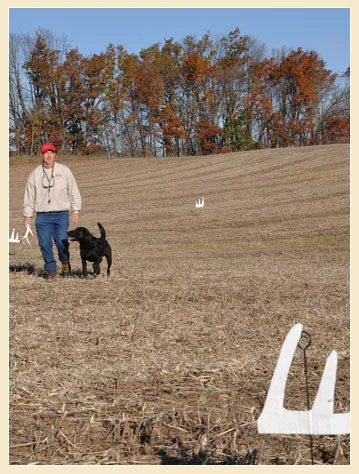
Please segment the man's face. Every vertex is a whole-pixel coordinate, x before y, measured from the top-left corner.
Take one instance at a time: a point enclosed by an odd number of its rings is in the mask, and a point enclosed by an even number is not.
[[[49,150],[42,154],[43,163],[46,168],[50,168],[53,166],[55,158],[56,153],[50,150]]]

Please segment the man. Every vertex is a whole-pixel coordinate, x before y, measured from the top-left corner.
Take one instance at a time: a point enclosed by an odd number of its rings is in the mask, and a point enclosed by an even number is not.
[[[69,227],[69,212],[72,211],[72,221],[76,224],[79,220],[79,213],[81,209],[81,196],[75,178],[68,167],[55,161],[57,151],[55,146],[51,143],[45,143],[41,150],[42,164],[33,170],[28,177],[25,189],[23,206],[24,226],[31,225],[31,219],[36,211],[36,218],[35,225],[39,244],[45,264],[44,268],[49,279],[53,279],[57,274],[57,266],[53,252],[53,242],[56,245],[59,259],[62,264],[62,273],[67,276],[71,272],[68,236],[67,232]]]

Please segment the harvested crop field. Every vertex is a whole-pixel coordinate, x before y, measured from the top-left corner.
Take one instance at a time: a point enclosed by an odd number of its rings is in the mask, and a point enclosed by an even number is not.
[[[334,348],[339,355],[334,407],[336,412],[350,412],[350,150],[348,145],[312,147],[255,151],[214,156],[167,159],[74,159],[58,157],[58,161],[70,165],[84,198],[80,224],[99,237],[97,222],[103,223],[115,258],[110,278],[105,277],[106,263],[101,264],[102,275],[82,280],[78,243],[71,243],[72,276],[48,281],[43,278],[43,265],[36,238],[30,237],[31,247],[24,243],[10,246],[9,259],[10,303],[9,464],[185,465],[274,464],[350,464],[350,436],[259,435],[257,425],[283,341],[293,325],[300,322],[312,341],[305,353],[298,347],[288,378],[285,407],[294,410],[307,410],[306,372],[310,403],[315,398],[326,359]],[[10,163],[10,232],[14,227],[22,234],[22,202],[25,180],[37,162]],[[205,196],[205,207],[195,208],[196,200]]]

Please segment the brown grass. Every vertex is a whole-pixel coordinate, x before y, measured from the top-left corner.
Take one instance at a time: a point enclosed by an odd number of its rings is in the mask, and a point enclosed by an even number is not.
[[[81,280],[78,244],[71,244],[73,275],[50,282],[43,279],[41,256],[35,238],[31,247],[21,244],[10,248],[10,464],[311,464],[310,438],[304,435],[258,435],[256,421],[261,411],[283,340],[291,327],[300,321],[313,341],[307,352],[310,401],[314,399],[327,355],[335,348],[339,355],[335,407],[338,412],[349,411],[349,146],[339,145],[237,153],[218,156],[174,159],[60,160],[69,164],[77,179],[84,200],[80,223],[99,236],[97,222],[104,224],[114,257],[113,273],[109,279],[103,274],[96,279]],[[312,436],[315,464],[350,464],[349,436]],[[22,231],[22,201],[25,179],[35,163],[16,163],[10,165],[10,227]],[[303,351],[298,349],[287,387],[286,408],[306,409]],[[205,195],[206,207],[196,210],[194,202]]]

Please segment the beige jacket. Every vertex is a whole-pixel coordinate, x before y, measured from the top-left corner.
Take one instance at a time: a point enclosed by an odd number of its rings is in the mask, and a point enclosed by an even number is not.
[[[25,189],[23,207],[23,213],[24,217],[31,217],[37,212],[66,211],[64,210],[81,211],[81,196],[75,179],[70,169],[65,165],[58,163],[54,163],[53,172],[53,179],[51,179],[51,170],[47,170],[41,165],[34,169],[28,177]],[[48,177],[43,174],[46,173]]]

